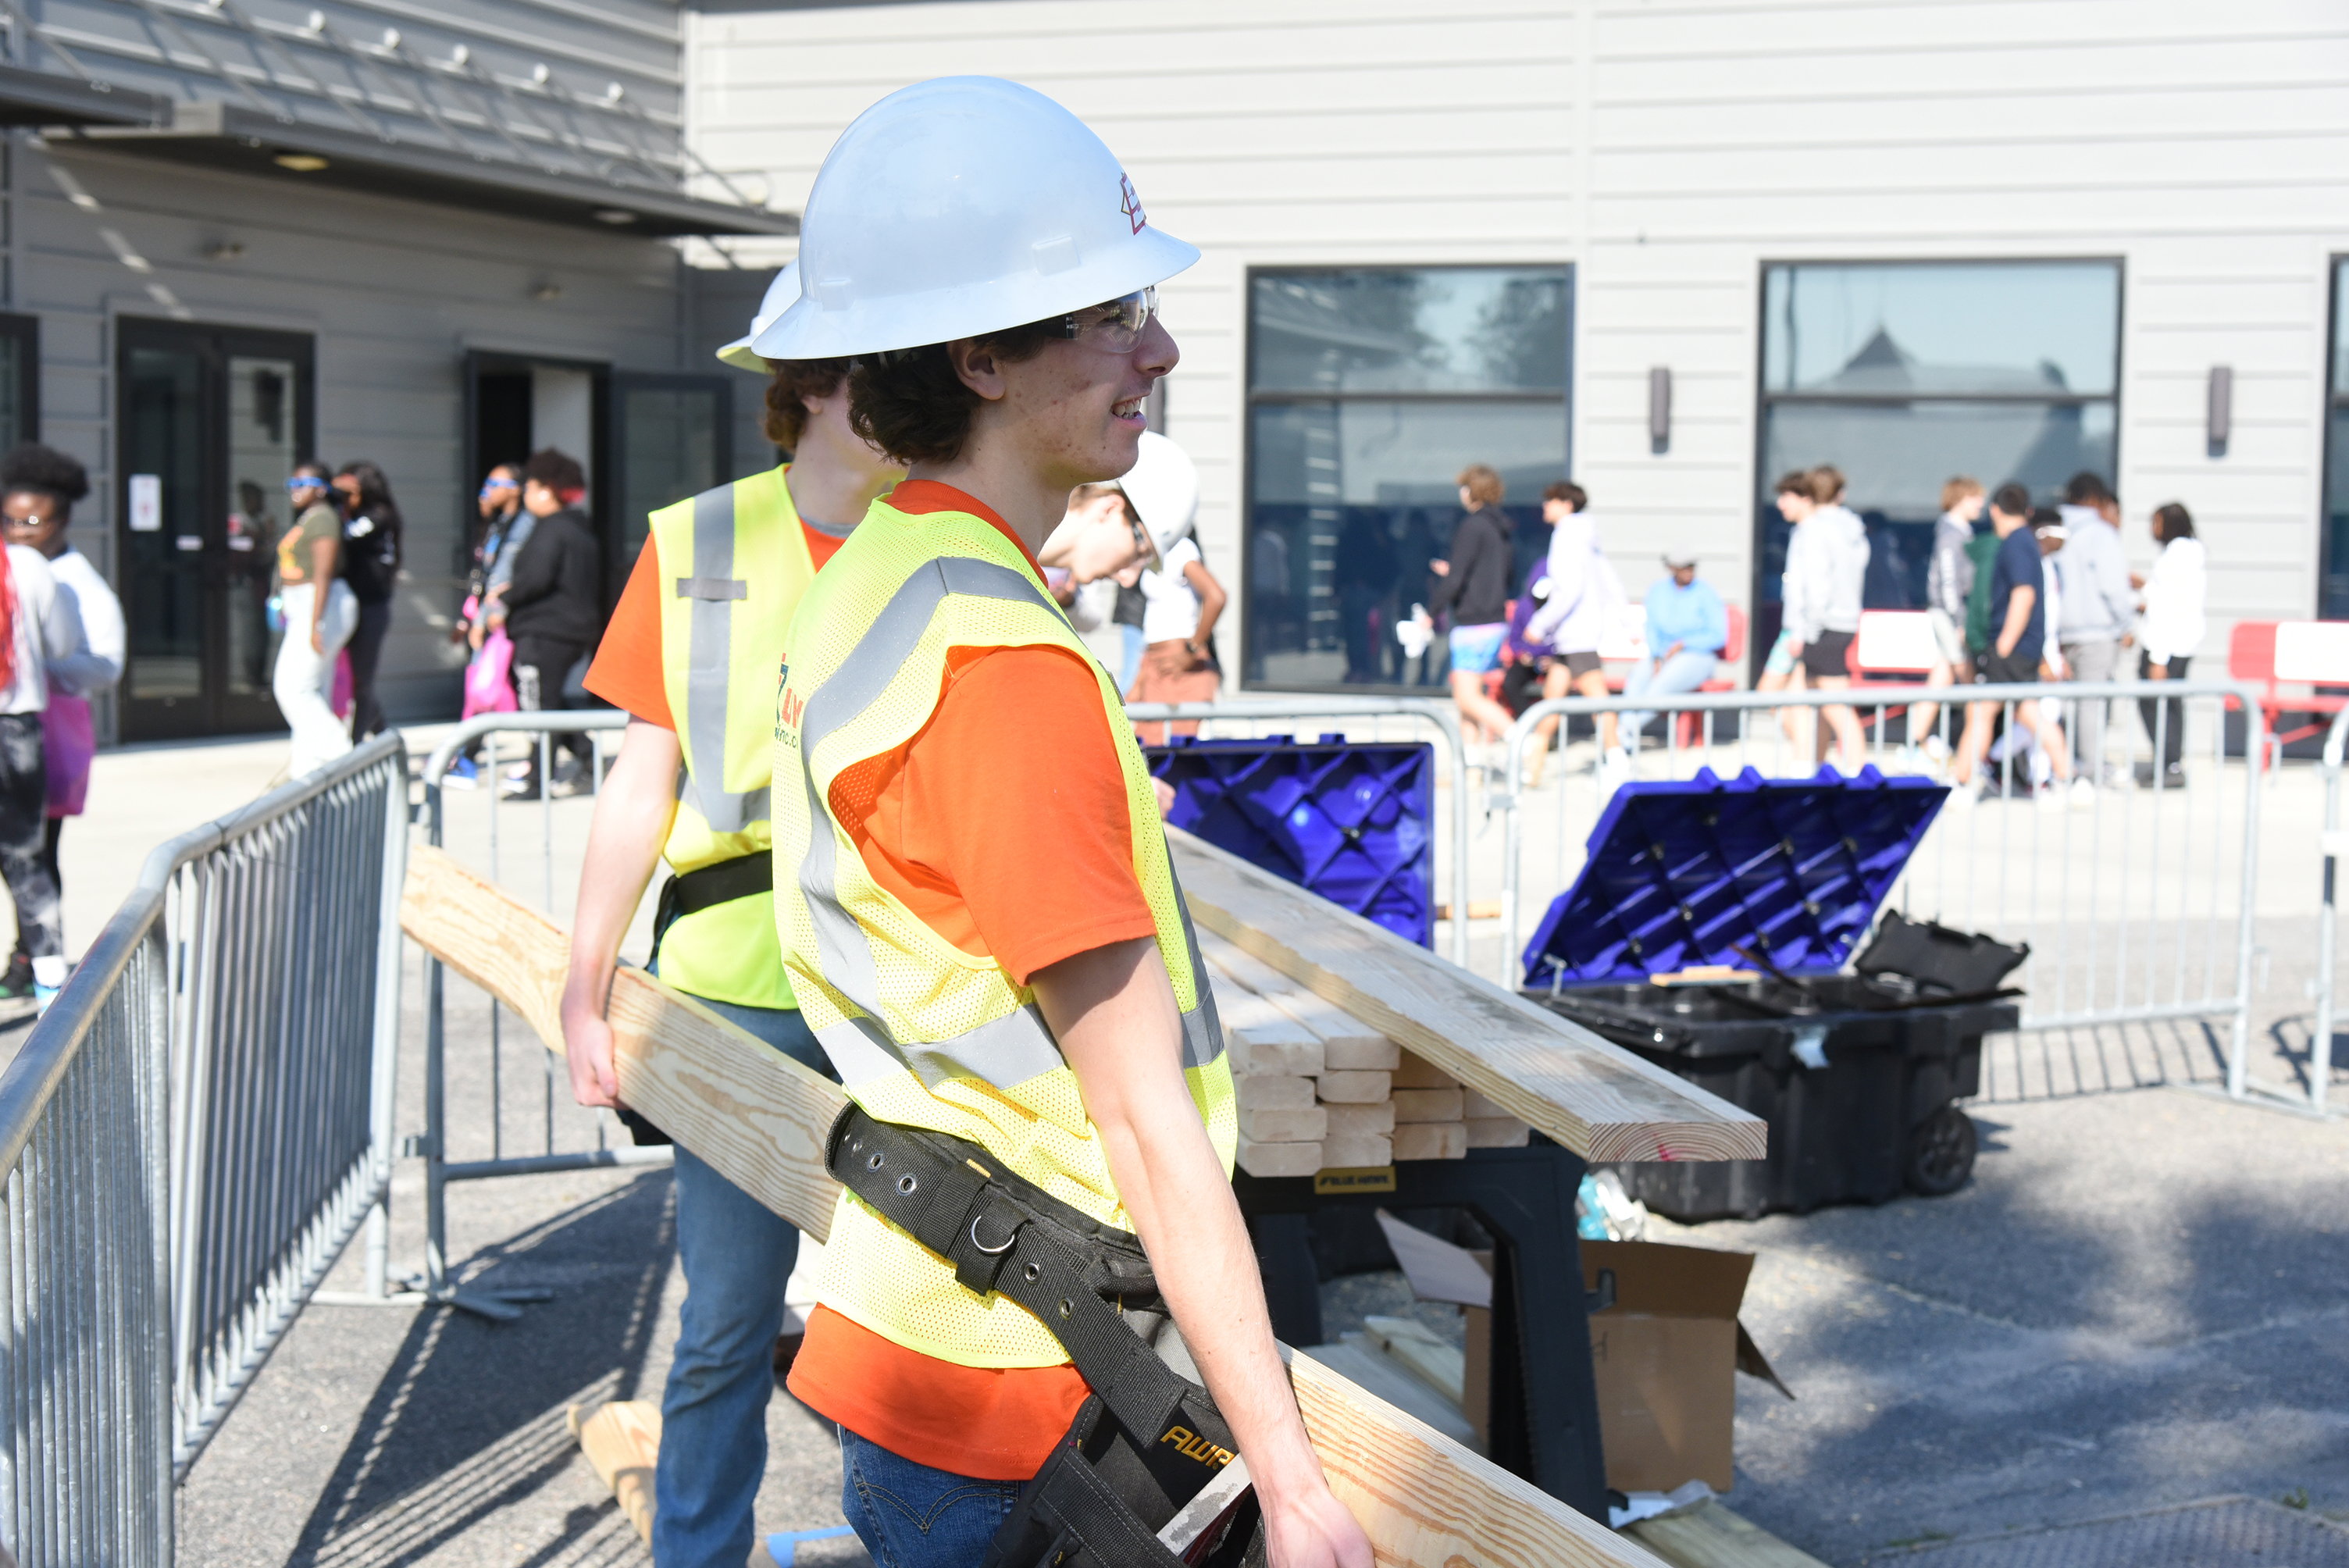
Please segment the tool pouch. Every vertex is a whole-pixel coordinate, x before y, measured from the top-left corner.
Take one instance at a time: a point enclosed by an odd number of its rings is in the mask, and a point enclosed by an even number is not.
[[[1252,1491],[1180,1557],[1159,1542],[1155,1534],[1235,1457],[1235,1440],[1206,1389],[1175,1373],[1128,1321],[1126,1312],[1160,1320],[1164,1309],[1146,1255],[1134,1236],[1091,1219],[1019,1178],[977,1144],[925,1129],[879,1122],[852,1104],[835,1122],[827,1140],[827,1166],[852,1192],[952,1264],[966,1288],[1004,1295],[1037,1317],[1061,1344],[1092,1392],[992,1543],[984,1568],[1261,1568],[1263,1531]]]

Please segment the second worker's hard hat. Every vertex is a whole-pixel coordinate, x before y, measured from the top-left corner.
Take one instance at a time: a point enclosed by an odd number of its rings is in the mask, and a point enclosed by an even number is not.
[[[730,366],[742,370],[764,373],[769,367],[767,359],[753,349],[754,341],[799,298],[799,263],[795,261],[784,266],[771,281],[752,320],[749,333],[717,350],[717,358]]]
[[[1195,465],[1184,449],[1165,435],[1145,430],[1140,438],[1134,466],[1116,482],[1123,491],[1151,542],[1150,568],[1164,571],[1164,555],[1193,530],[1200,492]]]
[[[1030,88],[994,77],[957,76],[919,83],[888,95],[853,121],[828,152],[801,220],[801,299],[754,339],[755,352],[771,360],[856,356],[964,338],[1061,316],[1150,287],[1196,262],[1197,249],[1151,226],[1132,181],[1102,139],[1063,106]]]

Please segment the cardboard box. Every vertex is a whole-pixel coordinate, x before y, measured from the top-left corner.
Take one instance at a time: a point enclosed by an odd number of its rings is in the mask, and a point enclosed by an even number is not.
[[[1669,1491],[1693,1479],[1724,1493],[1733,1486],[1733,1441],[1736,1373],[1741,1369],[1764,1378],[1792,1398],[1737,1319],[1754,1254],[1659,1243],[1582,1241],[1579,1250],[1587,1289],[1598,1289],[1602,1270],[1615,1274],[1615,1305],[1589,1319],[1608,1487],[1619,1491]]]

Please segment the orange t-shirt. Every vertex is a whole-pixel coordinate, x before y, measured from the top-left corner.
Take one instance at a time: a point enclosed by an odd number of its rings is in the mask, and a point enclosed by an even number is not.
[[[647,535],[585,677],[585,688],[637,719],[674,731],[677,727],[668,705],[663,674],[659,603],[665,575],[659,567],[657,539]],[[802,527],[814,566],[820,571],[846,538],[802,522]]]
[[[1156,933],[1134,872],[1124,779],[1092,667],[1062,647],[950,649],[938,703],[924,728],[901,748],[843,770],[830,789],[832,809],[878,882],[964,951],[995,958],[1017,985],[1061,958]],[[823,1415],[909,1460],[981,1480],[1026,1480],[1040,1467],[1088,1393],[1074,1367],[974,1368],[944,1362],[902,1346],[822,1306],[812,1315],[788,1383],[793,1394]],[[899,485],[889,504],[911,516],[952,509],[984,518],[1018,543],[1017,535],[981,503],[948,487],[925,480]]]

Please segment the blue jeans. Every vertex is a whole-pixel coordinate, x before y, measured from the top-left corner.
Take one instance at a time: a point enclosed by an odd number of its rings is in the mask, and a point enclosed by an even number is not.
[[[687,1284],[672,1364],[662,1398],[663,1429],[656,1471],[656,1517],[652,1544],[657,1568],[740,1568],[750,1558],[754,1534],[752,1509],[769,1453],[764,1412],[773,1388],[773,1350],[783,1324],[785,1287],[797,1258],[799,1232],[679,1144],[675,1150],[674,1191],[678,1249]],[[697,998],[732,1023],[804,1065],[831,1076],[824,1054],[798,1010],[761,1008]]]
[[[1659,696],[1696,691],[1713,676],[1719,662],[1718,651],[1683,650],[1660,665],[1652,655],[1643,658],[1626,679],[1625,695],[1631,698],[1652,692]],[[1625,727],[1621,745],[1633,748],[1645,727],[1656,715],[1651,711],[1633,711],[1621,716]]]
[[[1011,1514],[1026,1483],[976,1479],[921,1465],[843,1428],[839,1429],[843,1464],[842,1511],[879,1568],[978,1568],[995,1535]]]

